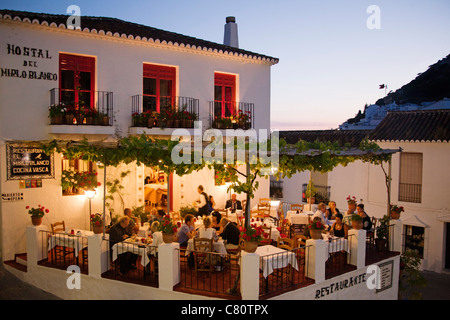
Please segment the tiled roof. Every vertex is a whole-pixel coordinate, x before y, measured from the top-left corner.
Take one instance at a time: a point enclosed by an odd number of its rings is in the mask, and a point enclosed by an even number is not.
[[[368,137],[371,130],[303,130],[291,130],[289,131],[279,131],[279,138],[284,138],[288,144],[294,144],[300,140],[308,141],[309,142],[313,142],[317,140],[321,142],[339,142],[342,146],[348,142],[353,147],[359,147],[360,142],[364,139]]]
[[[450,142],[450,109],[443,109],[441,110],[402,111],[389,112],[379,125],[375,129],[370,136],[370,140],[379,141],[424,141],[428,142],[435,141]]]
[[[125,21],[119,19],[106,17],[81,16],[81,27],[84,32],[96,33],[122,37],[129,39],[133,39],[151,42],[171,44],[175,46],[194,48],[209,51],[209,50],[227,55],[232,55],[246,58],[266,61],[272,64],[278,63],[279,59],[245,50],[224,45],[196,38],[143,25]],[[4,9],[0,11],[0,19],[8,19],[22,21],[28,23],[34,23],[51,26],[58,28],[65,28],[69,15],[62,15],[9,10]],[[73,32],[80,32],[78,29]]]

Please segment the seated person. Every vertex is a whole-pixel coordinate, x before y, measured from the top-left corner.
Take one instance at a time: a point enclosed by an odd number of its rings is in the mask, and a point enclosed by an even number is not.
[[[237,210],[242,210],[242,208],[241,201],[237,200],[236,198],[236,194],[232,194],[231,199],[232,200],[227,200],[225,208],[226,209],[230,208],[230,209],[234,210],[239,209]]]
[[[372,229],[372,223],[370,217],[365,213],[364,208],[364,204],[358,204],[356,210],[358,215],[362,217],[363,219],[363,229],[367,231],[373,230]]]
[[[215,229],[211,227],[212,222],[210,217],[207,216],[203,218],[203,222],[204,226],[201,228],[199,228],[198,237],[201,238],[214,239],[214,241],[218,241],[218,237]]]
[[[312,218],[314,219],[316,217],[320,217],[322,224],[326,226],[324,227],[328,227],[331,226],[331,222],[325,217],[326,212],[327,212],[325,203],[320,203],[318,206],[318,210],[314,214]]]
[[[112,254],[112,247],[117,244],[128,238],[129,236],[127,233],[127,228],[129,224],[130,218],[127,216],[122,216],[116,224],[112,226],[109,233],[111,254]],[[132,261],[133,255],[131,252],[126,252],[119,255],[119,263],[120,269],[119,274],[122,275],[129,271],[129,270],[133,269],[131,261]]]
[[[132,216],[132,210],[129,208],[125,208],[124,213],[124,215],[129,217],[130,218],[128,227],[127,228],[127,234],[130,236],[137,234],[139,230],[139,224],[137,223],[136,222]]]
[[[335,201],[330,201],[328,204],[329,208],[327,210],[326,218],[329,220],[335,220],[336,215],[341,212],[336,208],[336,204]]]
[[[343,216],[342,214],[338,213],[335,218],[335,222],[332,226],[330,230],[330,233],[335,236],[338,237],[343,237],[347,238],[348,236],[348,226],[342,222]]]
[[[221,236],[226,242],[225,247],[227,250],[230,249],[236,249],[239,247],[240,233],[239,229],[235,224],[230,222],[227,218],[222,218],[220,223],[223,229]]]
[[[151,225],[151,229],[153,241],[152,242],[150,250],[150,254],[155,255],[156,255],[157,251],[157,246],[160,244],[164,243],[161,231],[158,231],[158,228],[160,224],[158,221],[154,221]]]
[[[222,217],[220,213],[218,211],[214,211],[212,214],[212,223],[211,227],[218,231],[220,230],[220,222]]]
[[[177,233],[176,237],[178,242],[180,243],[180,247],[187,247],[188,241],[196,235],[196,232],[194,228],[194,216],[188,213],[185,217],[185,221],[181,226]]]

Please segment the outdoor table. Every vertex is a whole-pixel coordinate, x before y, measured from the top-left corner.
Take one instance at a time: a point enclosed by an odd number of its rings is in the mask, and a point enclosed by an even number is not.
[[[287,211],[286,218],[291,224],[295,224],[304,225],[308,224],[309,222],[310,217],[313,215],[312,212],[304,213],[297,213],[297,211]]]
[[[243,210],[237,209],[236,209],[234,213],[231,212],[231,208],[228,208],[227,211],[227,215],[224,217],[227,217],[228,220],[232,222],[238,223],[238,222],[237,218],[245,216],[243,214]]]
[[[223,256],[227,254],[227,253],[224,242],[222,239],[217,240],[219,241],[213,241],[213,251],[214,251],[221,254]],[[194,239],[192,238],[193,239],[189,239],[185,253],[186,257],[187,256],[192,252],[195,251],[194,248]]]
[[[119,255],[124,253],[129,252],[133,253],[142,257],[148,254],[150,250],[150,246],[143,244],[140,237],[135,238],[139,241],[134,241],[130,238],[118,243],[114,244],[112,248],[112,261],[115,261]],[[141,259],[141,264],[144,268],[149,263],[150,259]]]
[[[259,227],[263,225],[268,226],[266,227],[271,227],[271,232],[270,237],[273,241],[277,241],[279,236],[280,236],[280,231],[278,230],[276,225],[274,225],[272,220],[270,219],[266,219],[262,222],[257,218],[252,218],[250,221],[250,226],[253,227]]]
[[[88,246],[86,239],[87,236],[95,234],[91,231],[77,229],[73,229],[74,231],[74,235],[69,232],[64,232],[51,234],[48,240],[48,251],[50,251],[57,246],[65,247],[74,249],[74,253],[77,258],[80,251]]]
[[[269,275],[276,269],[287,267],[290,263],[298,272],[298,266],[296,256],[293,252],[283,249],[275,247],[271,245],[267,245],[258,247],[255,253],[259,255],[261,259],[259,260],[261,261],[260,268],[262,269],[264,278],[265,278]],[[247,254],[245,251],[243,254]]]
[[[334,237],[329,234],[323,234],[323,240],[328,242],[328,254],[333,253],[341,251],[345,251],[349,252],[348,248],[349,244],[348,243],[348,239],[346,239],[342,237]]]
[[[145,238],[147,238],[150,232],[150,225],[148,223],[144,223],[144,225],[139,227],[139,232],[138,230],[137,236]]]

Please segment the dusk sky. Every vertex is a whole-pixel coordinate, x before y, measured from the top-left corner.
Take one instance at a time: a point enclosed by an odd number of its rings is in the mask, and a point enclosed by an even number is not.
[[[65,14],[68,5],[79,5],[82,15],[112,17],[183,34],[219,43],[223,42],[224,25],[226,16],[235,16],[238,27],[240,48],[279,58],[280,62],[272,67],[271,116],[272,129],[290,129],[305,130],[334,128],[363,109],[366,103],[371,104],[384,95],[384,90],[379,89],[379,84],[388,84],[388,90],[395,91],[415,78],[417,74],[426,71],[428,66],[450,54],[450,0],[329,0],[317,1],[283,0],[277,1],[255,0],[234,0],[222,1],[210,0],[84,1],[76,0],[36,1],[0,0],[0,9],[7,9],[60,14]],[[366,12],[371,5],[376,5],[380,15],[373,11]]]

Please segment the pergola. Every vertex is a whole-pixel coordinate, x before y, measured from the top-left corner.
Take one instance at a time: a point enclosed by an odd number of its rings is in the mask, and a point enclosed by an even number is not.
[[[301,141],[294,145],[287,145],[283,139],[277,144],[278,164],[276,169],[269,163],[261,163],[259,153],[250,152],[248,143],[237,148],[234,146],[236,161],[238,152],[245,155],[244,161],[227,163],[224,155],[215,156],[213,161],[203,159],[198,163],[199,153],[203,154],[207,147],[211,149],[211,143],[194,144],[194,142],[184,142],[185,149],[181,149],[185,159],[192,160],[179,163],[173,161],[172,152],[175,147],[180,148],[179,141],[173,141],[169,139],[154,139],[144,135],[123,138],[110,142],[66,141],[48,141],[40,143],[46,153],[57,152],[63,153],[68,159],[77,158],[102,163],[104,167],[104,195],[106,195],[106,166],[116,166],[122,163],[128,164],[135,161],[138,165],[157,166],[167,174],[175,173],[180,176],[200,170],[206,167],[215,169],[219,174],[221,178],[226,178],[231,182],[228,188],[232,188],[238,193],[246,193],[247,199],[245,211],[246,228],[249,228],[250,214],[250,198],[254,197],[254,192],[258,187],[257,176],[268,178],[268,173],[262,173],[263,169],[272,170],[272,174],[279,178],[290,177],[297,172],[312,171],[328,172],[338,165],[346,165],[357,160],[381,165],[386,177],[387,195],[387,210],[389,214],[390,194],[391,158],[394,153],[401,152],[401,149],[382,149],[376,144],[366,140],[362,142],[359,148],[351,148],[347,146],[340,146],[336,143],[328,142],[316,142],[312,143]],[[246,173],[239,171],[238,166],[245,163]],[[170,211],[170,188],[168,184],[168,214]],[[105,221],[105,196],[103,202],[103,220]],[[383,162],[387,162],[389,166],[387,173],[383,166]],[[239,175],[245,177],[245,182],[238,180]],[[263,155],[272,155],[270,150]]]

